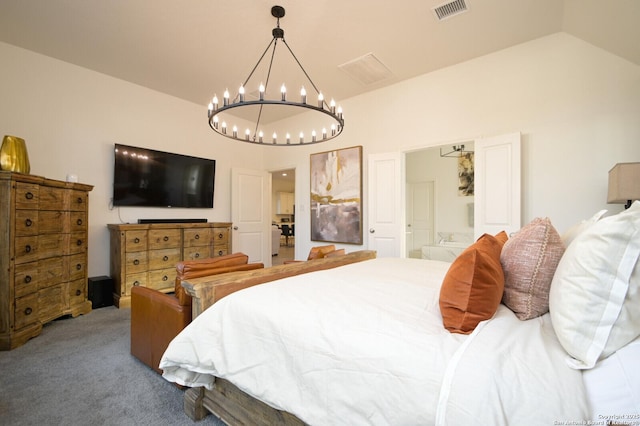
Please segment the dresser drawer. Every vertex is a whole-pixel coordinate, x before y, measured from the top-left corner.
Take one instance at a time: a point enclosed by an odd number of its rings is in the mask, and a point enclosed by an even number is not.
[[[37,291],[38,287],[38,280],[39,276],[38,271],[38,262],[32,262],[23,264],[16,265],[14,274],[15,294],[16,298],[22,297]]]
[[[183,247],[207,246],[212,244],[212,230],[207,228],[199,228],[197,229],[185,229],[183,236]]]
[[[38,236],[29,236],[27,237],[16,237],[14,243],[15,263],[18,264],[34,261],[38,259]]]
[[[181,234],[180,229],[166,229],[162,230],[158,229],[159,230],[148,230],[148,246],[149,250],[163,249],[170,248],[177,248],[181,247]]]
[[[26,210],[16,210],[15,215],[15,228],[16,236],[28,236],[37,235],[39,232],[39,226],[38,211],[36,210],[24,209]]]
[[[38,223],[39,233],[42,234],[63,233],[68,232],[69,216],[69,212],[66,212],[58,210],[44,210],[39,212],[38,219]]]
[[[143,251],[147,250],[148,239],[147,231],[125,231],[125,252],[134,252]]]
[[[68,209],[72,211],[88,211],[88,192],[75,190],[73,190],[68,192],[69,196]]]
[[[16,209],[38,209],[39,197],[39,191],[40,187],[39,185],[17,182],[15,188],[16,199],[15,201]]]
[[[38,258],[43,259],[68,254],[69,234],[40,234],[38,237]]]
[[[67,253],[70,254],[85,253],[87,250],[87,240],[88,236],[87,236],[86,232],[74,232],[69,235],[69,243]]]
[[[148,254],[146,251],[140,252],[126,253],[125,258],[125,270],[127,275],[143,272],[148,270],[148,264],[149,266],[148,258]]]
[[[228,252],[228,248],[225,244],[224,246],[218,246],[214,247],[214,250],[213,257],[222,256],[229,254]]]
[[[197,246],[185,247],[183,251],[183,260],[195,260],[208,258],[212,257],[212,248],[209,244],[209,246]]]
[[[63,256],[46,259],[38,260],[38,288],[41,289],[51,286],[66,280],[67,272],[66,274],[67,268]]]
[[[74,232],[81,232],[86,233],[87,229],[88,229],[87,224],[88,223],[87,216],[87,211],[73,211],[69,213],[69,231],[73,233]]]
[[[60,316],[64,311],[65,304],[64,291],[66,288],[66,283],[62,283],[54,286],[39,290],[38,295],[38,318],[40,322],[48,322]]]
[[[83,252],[82,254],[78,254],[69,256],[65,256],[65,265],[67,272],[67,276],[70,281],[79,279],[85,277],[86,267],[86,256]]]
[[[38,321],[38,293],[34,293],[27,296],[19,298],[15,300],[15,308],[14,312],[15,316],[15,329],[19,329]]]
[[[214,245],[218,246],[219,245],[227,245],[229,240],[229,233],[227,228],[214,228],[213,231],[213,237]]]
[[[131,295],[131,288],[135,286],[148,286],[149,276],[148,272],[143,272],[141,273],[128,275],[125,277],[124,286],[121,290],[122,291],[121,295]]]
[[[65,200],[65,189],[55,187],[41,186],[39,193],[39,201],[38,205],[40,210],[61,210],[66,209]]]
[[[82,303],[86,300],[87,296],[85,293],[86,291],[86,285],[84,279],[77,279],[72,281],[68,282],[68,291],[64,293],[68,294],[69,300],[69,306],[76,305]]]
[[[168,268],[160,270],[150,271],[149,274],[149,280],[146,286],[158,290],[173,290],[175,287],[176,270],[174,266],[174,268]]]
[[[180,248],[172,248],[174,249],[154,250],[149,250],[149,260],[148,267],[149,271],[170,268],[174,268],[174,272],[177,264],[181,259],[180,252]]]

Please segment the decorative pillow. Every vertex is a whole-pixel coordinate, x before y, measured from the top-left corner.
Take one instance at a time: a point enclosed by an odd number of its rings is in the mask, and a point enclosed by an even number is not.
[[[565,246],[568,247],[571,242],[581,233],[602,218],[603,215],[607,213],[607,209],[605,209],[598,212],[590,218],[586,220],[581,221],[580,223],[576,224],[570,228],[562,234],[561,238]]]
[[[565,250],[561,237],[551,223],[550,218],[535,218],[505,243],[500,258],[505,278],[505,285],[502,303],[511,309],[520,320],[526,320],[543,315],[549,310],[548,302],[550,285],[558,264]]]
[[[571,357],[567,362],[573,369],[591,369],[599,359],[604,359],[640,335],[640,215],[640,202],[636,201],[628,210],[600,220],[576,237],[567,249],[559,264],[551,284],[549,304],[552,323],[561,344]]]
[[[504,276],[500,261],[500,253],[503,245],[501,236],[497,238],[488,234],[484,234],[473,244],[464,250],[452,263],[443,281],[440,293],[439,303],[444,325],[446,329],[453,333],[470,334],[481,321],[492,318],[500,303],[504,287]]]

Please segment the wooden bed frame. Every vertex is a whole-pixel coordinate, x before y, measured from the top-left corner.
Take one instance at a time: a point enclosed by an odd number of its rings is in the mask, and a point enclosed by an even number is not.
[[[328,269],[376,258],[376,251],[363,250],[344,255],[301,262],[248,271],[230,273],[184,281],[182,285],[193,298],[192,309],[194,318],[223,297],[241,289],[287,277]],[[226,380],[216,379],[214,389],[210,390],[200,387],[186,390],[184,398],[184,411],[192,420],[199,421],[211,413],[229,425],[302,425],[306,424],[290,413],[277,410],[243,392]]]

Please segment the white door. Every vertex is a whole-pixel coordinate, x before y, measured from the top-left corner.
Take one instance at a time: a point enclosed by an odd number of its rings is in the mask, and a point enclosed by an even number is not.
[[[474,233],[476,239],[484,233],[489,233],[494,235],[503,230],[510,234],[519,230],[521,226],[521,145],[520,132],[475,140],[475,163],[474,168],[475,194]]]
[[[434,185],[433,181],[407,183],[406,199],[407,205],[406,232],[406,238],[407,256],[410,257],[411,251],[415,252],[413,257],[421,257],[421,250],[422,246],[433,244],[433,216],[434,212],[433,199],[433,191]]]
[[[242,252],[248,255],[250,263],[261,262],[267,266],[271,266],[271,231],[270,227],[271,197],[271,174],[267,172],[232,168],[231,195],[232,242],[232,251],[237,252]]]
[[[402,167],[402,153],[373,154],[369,155],[368,162],[368,249],[377,251],[377,257],[402,257],[404,244],[404,220],[403,216],[404,204],[403,195],[404,179]]]

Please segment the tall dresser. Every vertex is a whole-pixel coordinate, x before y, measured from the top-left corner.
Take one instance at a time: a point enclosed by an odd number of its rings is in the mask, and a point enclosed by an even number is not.
[[[109,224],[110,238],[110,265],[111,277],[114,281],[114,304],[120,308],[130,307],[132,286],[146,286],[165,292],[174,291],[177,263],[182,260],[194,260],[220,256],[231,253],[231,223],[213,223],[163,223],[141,224]]]
[[[59,181],[31,175],[0,171],[0,350],[9,350],[21,345],[31,338],[40,334],[43,324],[65,315],[77,316],[91,311],[91,304],[87,296],[88,216],[88,195],[94,186],[84,184]]]

